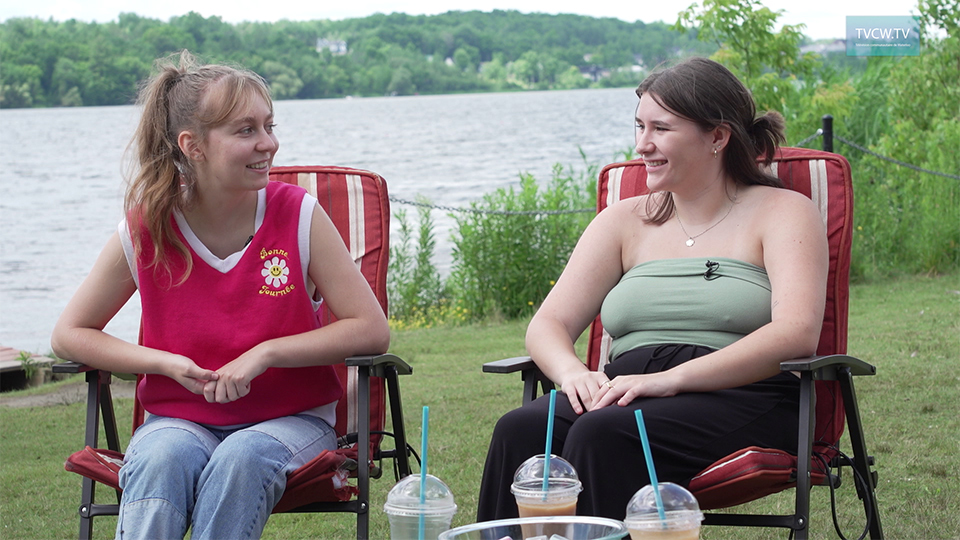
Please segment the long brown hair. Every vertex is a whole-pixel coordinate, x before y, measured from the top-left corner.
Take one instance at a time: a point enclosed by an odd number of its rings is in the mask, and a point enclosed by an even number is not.
[[[187,50],[156,61],[157,73],[142,85],[138,99],[142,114],[132,142],[135,151],[134,170],[131,175],[125,197],[124,208],[131,231],[139,231],[132,235],[137,258],[148,247],[152,248],[150,263],[155,272],[162,270],[173,280],[172,262],[165,247],[170,246],[183,259],[184,269],[178,283],[185,281],[192,270],[192,259],[188,249],[176,234],[172,220],[174,211],[184,211],[194,201],[197,178],[195,168],[179,147],[178,138],[183,131],[191,131],[202,142],[209,130],[227,121],[236,109],[254,96],[264,99],[272,110],[272,102],[267,84],[261,77],[245,69],[213,64],[202,65]],[[215,93],[215,99],[208,96]]]
[[[707,132],[725,124],[730,129],[730,139],[724,150],[722,162],[724,173],[736,182],[746,185],[762,185],[783,187],[779,179],[764,172],[757,160],[763,155],[763,164],[768,165],[773,159],[777,149],[785,140],[783,116],[775,111],[768,111],[757,118],[755,103],[749,90],[724,66],[707,58],[693,57],[669,68],[654,72],[635,89],[639,98],[646,93],[661,106],[679,116],[694,122]],[[649,222],[660,224],[671,218],[675,210],[672,194],[664,193],[656,197],[647,197]],[[655,206],[651,214],[651,203]]]

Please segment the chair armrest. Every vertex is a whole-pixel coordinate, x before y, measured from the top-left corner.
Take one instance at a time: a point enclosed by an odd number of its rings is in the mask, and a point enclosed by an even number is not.
[[[65,361],[65,362],[54,364],[52,367],[52,373],[75,374],[88,372],[97,369],[81,363],[70,361]]]
[[[378,376],[382,376],[383,370],[388,367],[395,367],[398,375],[407,375],[412,374],[412,367],[395,355],[387,353],[388,354],[354,356],[345,359],[345,364],[349,367],[366,367],[371,369],[373,375]]]
[[[513,373],[520,373],[523,383],[522,403],[527,403],[535,399],[541,394],[547,394],[557,386],[547,377],[543,373],[528,355],[495,361],[483,364],[482,371],[486,373],[506,374]]]
[[[85,373],[98,370],[99,369],[74,361],[65,361],[52,366],[53,373],[68,374],[76,374]],[[108,372],[104,370],[99,370],[106,374],[111,375],[120,379],[129,381],[133,381],[137,380],[137,374],[127,373]],[[110,376],[104,378],[104,382],[109,382]]]
[[[836,371],[842,368],[849,368],[851,375],[876,375],[876,367],[852,356],[836,354],[838,355],[815,356],[781,362],[781,371],[812,372],[814,380],[836,380]]]
[[[486,373],[512,373],[525,371],[533,369],[538,369],[536,365],[529,356],[522,356],[520,357],[508,358],[483,364],[482,371]]]

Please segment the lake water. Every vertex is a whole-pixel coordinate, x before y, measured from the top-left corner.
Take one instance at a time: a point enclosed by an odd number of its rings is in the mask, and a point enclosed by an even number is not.
[[[633,144],[633,112],[637,99],[632,88],[615,89],[297,101],[279,101],[275,105],[280,147],[274,165],[314,164],[345,165],[374,170],[386,178],[391,197],[412,201],[421,194],[437,205],[463,207],[498,188],[518,185],[520,172],[529,172],[542,182],[548,180],[555,162],[582,170],[581,148],[590,163],[604,164],[615,160]],[[139,115],[136,106],[0,111],[0,236],[0,344],[40,353],[49,353],[49,335],[60,312],[88,272],[102,246],[115,229],[122,213],[123,156]],[[136,296],[107,327],[109,332],[127,340],[136,340],[140,306]],[[451,223],[446,211],[433,211],[437,240],[437,263],[443,273],[449,267]],[[416,216],[415,208],[407,207],[408,219]],[[405,207],[394,202],[393,211]]]

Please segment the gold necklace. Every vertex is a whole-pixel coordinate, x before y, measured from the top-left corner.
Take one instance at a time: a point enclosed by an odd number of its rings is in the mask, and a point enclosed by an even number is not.
[[[695,243],[695,239],[706,233],[721,223],[731,212],[733,207],[736,203],[737,199],[739,186],[737,186],[737,191],[736,191],[730,206],[724,216],[712,225],[703,231],[695,235],[691,235],[686,231],[678,212],[675,210],[678,222],[684,234],[688,237],[684,244],[688,247],[693,247]]]

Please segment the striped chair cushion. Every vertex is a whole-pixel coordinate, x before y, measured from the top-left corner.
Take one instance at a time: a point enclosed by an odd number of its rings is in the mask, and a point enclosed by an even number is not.
[[[351,255],[377,297],[385,314],[387,313],[387,297],[386,286],[389,246],[389,203],[386,184],[382,177],[373,172],[343,167],[292,166],[271,168],[270,179],[299,185],[317,198],[321,206],[328,214],[341,235]],[[338,404],[336,429],[339,435],[357,432],[357,381],[356,368],[348,368],[339,363],[335,368],[345,388],[345,395]],[[385,420],[384,392],[382,382],[375,378],[371,382],[371,431],[384,430]],[[323,305],[320,320],[326,325],[335,320],[334,315]],[[378,435],[372,437],[372,445],[377,446],[382,437]]]

